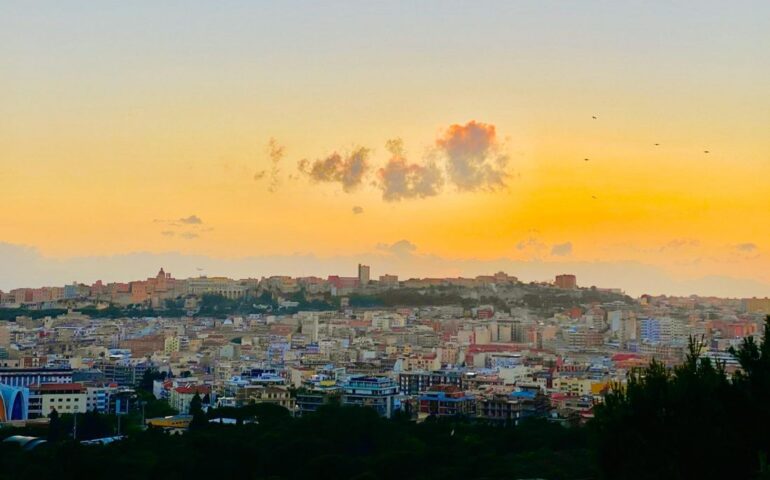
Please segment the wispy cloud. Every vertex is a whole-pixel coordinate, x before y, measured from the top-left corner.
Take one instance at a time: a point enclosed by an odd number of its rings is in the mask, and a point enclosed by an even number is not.
[[[516,249],[520,251],[529,251],[537,253],[546,249],[547,245],[536,237],[531,236],[520,241],[516,244]]]
[[[270,184],[268,188],[269,192],[275,192],[280,184],[280,163],[285,154],[285,147],[279,144],[275,138],[270,138],[268,145],[268,153],[271,161],[270,178]]]
[[[410,241],[405,239],[402,239],[391,244],[381,243],[377,244],[376,247],[378,250],[387,252],[395,255],[400,257],[404,257],[412,255],[417,249],[416,245]]]
[[[755,243],[743,243],[735,245],[735,249],[742,252],[750,253],[756,251],[758,247]]]
[[[694,248],[700,246],[700,241],[696,239],[690,238],[678,238],[670,241],[664,245],[659,248],[660,252],[675,250],[679,250],[689,248]]]
[[[160,232],[161,235],[168,237],[179,237],[185,239],[191,239],[198,238],[201,232],[207,232],[214,229],[211,227],[204,227],[204,222],[198,215],[193,214],[186,217],[179,218],[174,220],[169,220],[155,219],[152,223],[158,223],[165,224],[167,229]]]
[[[196,215],[190,215],[190,216],[182,218],[179,219],[179,222],[186,225],[198,225],[203,224],[203,222],[201,218]]]
[[[352,213],[356,215],[363,214],[364,212],[364,211],[363,207],[359,206],[355,206],[353,207],[352,208]]]

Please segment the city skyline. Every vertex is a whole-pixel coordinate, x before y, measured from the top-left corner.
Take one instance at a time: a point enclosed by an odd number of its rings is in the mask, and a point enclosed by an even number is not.
[[[528,280],[543,280],[560,271],[573,271],[597,286],[621,286],[634,293],[760,296],[770,293],[769,225],[763,179],[770,175],[770,146],[762,134],[770,119],[770,100],[764,87],[770,80],[764,24],[769,5],[762,2],[740,2],[728,13],[716,2],[682,5],[590,2],[560,9],[537,3],[426,3],[419,5],[224,4],[188,3],[183,10],[174,4],[133,3],[43,2],[44,10],[13,2],[0,7],[0,112],[4,199],[13,209],[0,226],[0,288],[62,281],[125,278],[163,264],[191,276],[201,267],[211,274],[325,274],[362,260],[381,272],[392,264],[409,276],[471,275],[503,269]]]

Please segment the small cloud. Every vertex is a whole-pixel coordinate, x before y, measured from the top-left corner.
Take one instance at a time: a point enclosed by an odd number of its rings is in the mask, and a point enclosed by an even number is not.
[[[270,184],[268,188],[269,192],[275,192],[280,184],[280,163],[285,154],[285,147],[279,144],[275,138],[270,138],[268,145],[268,153],[271,161],[270,180]]]
[[[352,209],[352,213],[356,215],[363,214],[364,212],[364,211],[363,207],[359,206],[354,206]]]
[[[402,139],[393,139],[386,142],[386,148],[392,154],[385,167],[379,169],[378,174],[379,183],[375,183],[382,191],[382,198],[386,201],[398,201],[402,199],[423,198],[437,195],[444,183],[443,175],[434,162],[430,162],[423,165],[409,162],[405,156]]]
[[[162,231],[161,234],[162,235],[166,236],[171,237],[175,235],[175,233],[174,231],[166,230],[167,231]]]
[[[199,225],[203,223],[201,219],[201,218],[196,215],[191,215],[189,216],[184,218],[180,218],[179,220],[182,224],[191,225]]]
[[[454,124],[447,128],[442,137],[436,141],[436,145],[447,161],[446,166],[449,180],[461,191],[493,190],[505,187],[505,179],[509,176],[505,171],[508,161],[508,157],[500,152],[500,146],[497,139],[495,126],[479,122],[471,121],[464,125]]]
[[[759,247],[754,243],[742,243],[735,246],[736,249],[742,252],[750,253],[755,251]]]
[[[405,239],[389,244],[380,243],[376,246],[378,250],[386,251],[387,252],[398,256],[405,257],[410,255],[417,250],[417,246],[411,242]]]
[[[190,240],[198,238],[199,236],[197,233],[193,232],[184,232],[180,234],[180,238],[181,237],[185,239]]]
[[[312,162],[306,159],[301,160],[298,164],[299,171],[308,176],[312,181],[322,183],[331,183],[336,182],[341,184],[344,191],[349,193],[357,188],[362,182],[369,169],[368,158],[371,150],[363,147],[357,147],[351,152],[344,156],[336,152],[323,159],[319,159]]]
[[[687,248],[691,248],[699,246],[700,242],[696,239],[688,238],[681,238],[672,240],[660,248],[660,251],[663,252],[667,250],[677,250]]]
[[[547,247],[546,246],[545,243],[534,237],[530,237],[517,243],[516,246],[517,250],[523,251],[524,250],[541,250]]]
[[[565,243],[553,245],[551,249],[551,254],[557,256],[567,256],[572,253],[573,247],[571,242],[565,242]]]

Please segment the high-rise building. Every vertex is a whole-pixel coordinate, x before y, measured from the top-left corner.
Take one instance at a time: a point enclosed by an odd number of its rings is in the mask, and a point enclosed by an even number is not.
[[[369,284],[370,276],[370,267],[367,265],[358,264],[358,276],[359,286],[363,287]]]
[[[656,343],[661,341],[661,325],[659,320],[652,318],[644,318],[639,321],[639,338],[640,340],[652,343]]]

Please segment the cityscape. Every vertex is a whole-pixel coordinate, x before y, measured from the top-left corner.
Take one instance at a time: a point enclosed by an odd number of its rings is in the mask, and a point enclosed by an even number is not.
[[[375,1],[149,0],[0,0],[0,200],[6,209],[0,224],[0,480],[252,479],[257,480],[770,480],[770,136],[770,1],[729,2],[466,0]]]

